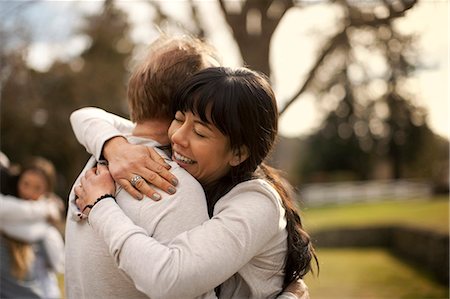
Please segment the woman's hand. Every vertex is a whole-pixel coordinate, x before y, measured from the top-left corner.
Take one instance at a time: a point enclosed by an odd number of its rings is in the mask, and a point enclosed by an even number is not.
[[[142,145],[136,145],[130,144],[124,137],[114,137],[106,142],[103,150],[103,154],[108,161],[109,169],[114,180],[135,198],[142,199],[142,193],[155,200],[159,200],[162,196],[152,188],[149,183],[171,194],[176,192],[175,186],[178,182],[175,176],[169,171],[170,167],[158,153],[152,148]]]
[[[308,299],[310,298],[308,288],[307,286],[302,279],[297,279],[299,280],[290,283],[284,290],[284,292],[289,292],[293,294],[299,299]]]
[[[80,211],[86,215],[88,215],[90,211],[90,208],[85,206],[94,205],[98,198],[106,194],[115,194],[115,185],[114,181],[105,165],[98,164],[97,166],[87,171],[84,177],[81,178],[81,183],[75,187],[74,191],[77,196],[76,203]]]

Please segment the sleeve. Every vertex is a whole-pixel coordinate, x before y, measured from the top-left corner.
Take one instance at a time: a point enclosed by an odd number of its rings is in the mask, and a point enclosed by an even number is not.
[[[33,221],[45,221],[50,214],[50,205],[45,201],[28,201],[22,200],[12,196],[0,194],[0,218],[2,219],[2,223],[10,222]]]
[[[0,194],[0,230],[4,232],[7,235],[21,241],[31,243],[43,239],[47,230],[50,226],[47,222],[47,218],[51,216],[59,213],[56,207],[47,200],[31,201],[22,200],[12,196]]]
[[[44,239],[47,231],[50,225],[44,221],[40,221],[34,222],[31,222],[24,223],[2,223],[1,231],[5,233],[8,236],[23,242],[29,243],[33,243],[38,241]]]
[[[64,273],[64,263],[65,259],[64,246],[64,242],[61,235],[58,230],[54,226],[50,226],[47,231],[43,239],[43,243],[46,254],[50,265],[53,270],[58,273]]]
[[[258,192],[240,192],[238,196],[226,199],[226,205],[215,217],[190,231],[181,234],[166,246],[161,244],[146,234],[142,228],[135,226],[112,200],[99,202],[90,212],[89,220],[94,230],[106,241],[110,251],[119,267],[133,280],[137,288],[152,298],[167,298],[194,297],[214,288],[238,271],[263,249],[264,245],[279,231],[279,220],[280,214],[279,207],[265,195]]]
[[[98,161],[100,160],[104,143],[111,138],[118,136],[123,136],[132,132],[134,125],[131,121],[111,113],[109,113],[99,108],[91,107],[87,107],[76,110],[70,115],[70,121],[75,135],[79,143],[83,145],[89,153],[94,155]]]

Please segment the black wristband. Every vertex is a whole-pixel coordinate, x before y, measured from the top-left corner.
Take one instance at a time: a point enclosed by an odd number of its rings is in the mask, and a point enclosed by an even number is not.
[[[103,195],[98,198],[97,199],[92,205],[87,205],[83,208],[82,213],[83,213],[86,208],[92,209],[97,203],[106,198],[113,198],[115,202],[116,201],[115,197],[111,194],[105,194]]]
[[[109,198],[110,197],[114,199],[115,200],[116,200],[114,196],[115,195],[109,194],[105,194],[103,195],[98,198],[97,199],[94,204],[94,205],[100,201],[106,198]]]

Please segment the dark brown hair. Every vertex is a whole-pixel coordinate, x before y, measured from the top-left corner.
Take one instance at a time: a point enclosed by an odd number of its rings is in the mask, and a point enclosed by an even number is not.
[[[173,116],[170,110],[170,102],[174,92],[181,83],[194,73],[204,68],[219,65],[218,58],[214,49],[206,43],[198,39],[189,36],[175,37],[170,37],[163,35],[150,45],[147,56],[144,62],[139,64],[133,72],[129,80],[128,87],[128,102],[130,110],[130,117],[133,122],[140,122],[151,118],[160,119],[172,119]]]
[[[264,164],[263,161],[272,149],[277,133],[278,113],[275,95],[266,77],[254,71],[244,68],[233,69],[220,67],[201,70],[182,85],[172,102],[172,112],[181,111],[190,111],[207,123],[212,123],[225,135],[229,138],[231,149],[238,152],[245,146],[249,155],[247,159],[237,166],[233,167],[229,173],[217,181],[204,187],[207,197],[209,214],[212,216],[215,203],[235,186],[244,181],[257,178],[263,179],[270,183],[280,195],[286,214],[288,238],[288,248],[285,266],[284,288],[290,283],[302,277],[311,270],[311,262],[313,258],[317,261],[309,235],[303,230],[301,220],[296,208],[287,184],[274,169]]]

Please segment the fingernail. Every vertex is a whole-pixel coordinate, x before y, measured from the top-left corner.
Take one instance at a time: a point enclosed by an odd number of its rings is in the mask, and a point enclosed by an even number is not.
[[[173,187],[169,187],[168,190],[168,191],[170,194],[174,194],[176,191],[177,190]]]
[[[174,186],[178,185],[178,180],[175,178],[174,177],[171,181],[173,185],[176,185]]]
[[[143,199],[143,195],[141,194],[140,194],[136,196],[137,201],[138,200],[142,200]]]
[[[157,201],[161,199],[161,195],[157,194],[159,193],[155,193],[152,195],[152,199]]]
[[[165,165],[166,169],[170,170],[168,169],[171,169],[171,165],[167,164],[166,163],[166,167]]]

